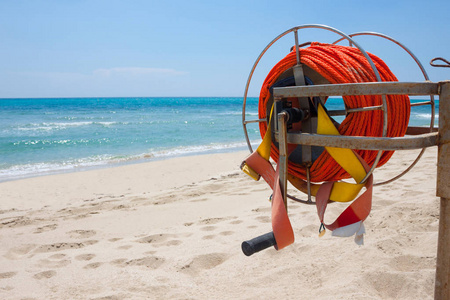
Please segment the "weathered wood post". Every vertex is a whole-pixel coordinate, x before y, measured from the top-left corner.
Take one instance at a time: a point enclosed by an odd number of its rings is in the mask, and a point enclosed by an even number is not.
[[[444,300],[450,299],[450,81],[443,81],[439,83],[440,88],[439,99],[440,104],[439,109],[439,134],[438,151],[437,174],[437,186],[436,194],[440,199],[440,209],[439,224],[437,258],[435,286],[435,299]]]

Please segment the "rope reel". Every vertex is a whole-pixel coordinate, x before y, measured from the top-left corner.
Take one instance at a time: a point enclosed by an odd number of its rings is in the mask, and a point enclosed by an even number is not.
[[[264,49],[256,61],[250,73],[244,96],[243,115],[243,124],[248,146],[252,154],[243,162],[241,169],[257,180],[262,176],[273,190],[272,203],[272,222],[273,232],[243,243],[242,248],[246,256],[273,245],[279,250],[293,242],[293,232],[287,214],[287,197],[302,203],[316,204],[320,221],[320,230],[325,227],[342,236],[356,235],[355,241],[361,242],[364,229],[363,222],[370,212],[374,169],[387,163],[394,151],[355,150],[304,145],[287,142],[288,136],[298,133],[327,134],[349,136],[382,137],[401,137],[407,133],[411,103],[407,95],[351,95],[342,97],[345,105],[345,111],[327,111],[327,97],[289,97],[281,99],[274,95],[274,90],[296,86],[351,83],[399,81],[385,63],[375,55],[367,52],[351,37],[361,35],[373,35],[393,41],[411,55],[421,69],[427,81],[428,77],[419,61],[406,47],[389,37],[376,33],[359,33],[347,35],[333,28],[322,25],[304,25],[290,29],[277,37]],[[259,119],[251,121],[245,120],[246,99],[249,85],[254,71],[264,53],[280,38],[291,32],[295,35],[295,45],[287,55],[274,66],[265,79],[260,92],[258,109]],[[310,28],[329,30],[340,35],[341,39],[333,43],[310,42],[298,45],[298,31]],[[327,225],[323,220],[326,206],[329,201],[352,202],[335,222]],[[260,133],[263,141],[257,150],[253,152],[247,133],[247,124],[259,122]],[[287,194],[287,181],[308,196],[308,200],[302,200]],[[430,100],[419,105],[430,105],[432,112],[430,132],[434,125],[434,100],[432,96]],[[386,183],[399,178],[411,169],[424,152],[425,147],[409,168]],[[331,117],[345,114],[345,118],[340,124]],[[343,39],[349,40],[350,46],[336,45]],[[269,157],[277,164],[276,172],[269,161]],[[341,179],[353,178],[356,182],[352,184]],[[314,195],[316,202],[311,200]]]
[[[357,48],[327,44],[312,43],[308,48],[300,49],[300,62],[303,66],[306,80],[312,84],[328,82],[332,84],[341,83],[372,82],[377,80],[367,61]],[[349,112],[343,122],[338,127],[340,135],[383,137],[383,115],[381,110]],[[267,112],[273,104],[273,98],[270,91],[274,86],[280,86],[280,82],[284,80],[287,72],[297,65],[295,49],[273,67],[264,81],[259,98],[259,119],[267,118]],[[408,95],[387,95],[387,104],[388,117],[387,124],[387,137],[394,137],[403,136],[406,132],[409,119],[410,104]],[[349,178],[349,174],[334,161],[326,151],[315,148],[311,169],[311,182],[319,182]],[[348,110],[364,107],[382,106],[381,96],[343,96],[344,104]],[[306,180],[306,169],[301,162],[301,153],[289,160],[288,171],[292,176]],[[383,61],[374,55],[369,54],[381,76],[382,81],[398,81]],[[378,151],[361,150],[356,152],[370,165],[374,163]],[[392,155],[394,151],[384,151],[376,167],[384,165]],[[278,146],[273,142],[271,152],[271,156],[274,161],[278,161]],[[261,122],[259,126],[261,135],[263,138],[267,130],[267,122]],[[310,111],[315,109],[319,100],[308,99],[311,104]],[[288,99],[292,106],[299,108],[298,99]],[[293,123],[293,130],[301,129],[302,123]],[[315,82],[309,78],[316,78]],[[322,104],[326,105],[326,98]]]

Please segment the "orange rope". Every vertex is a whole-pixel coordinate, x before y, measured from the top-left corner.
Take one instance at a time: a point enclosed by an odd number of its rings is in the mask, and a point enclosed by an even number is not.
[[[332,84],[366,82],[377,82],[376,77],[368,61],[357,48],[319,43],[315,42],[310,47],[300,49],[301,62],[317,72]],[[349,113],[338,128],[340,135],[355,136],[365,136],[382,137],[383,115],[381,110]],[[387,123],[387,137],[397,137],[405,134],[409,120],[410,104],[408,95],[387,95],[388,118]],[[334,181],[349,177],[348,173],[342,169],[325,150],[311,166],[311,182]],[[270,96],[269,88],[274,84],[282,73],[297,64],[295,49],[274,66],[267,76],[261,89],[259,101],[259,118],[266,118],[266,109]],[[344,96],[343,100],[348,109],[361,107],[381,105],[382,101],[381,96]],[[368,53],[375,65],[383,81],[398,81],[384,62],[375,55]],[[305,168],[293,162],[288,163],[288,171],[291,175],[306,180],[306,172]],[[378,151],[365,150],[355,151],[371,166],[375,160]],[[392,155],[394,151],[384,151],[377,167],[381,166],[387,162]],[[272,142],[271,156],[274,161],[278,161],[279,153],[277,148]],[[260,133],[263,138],[268,125],[264,122],[260,122]]]

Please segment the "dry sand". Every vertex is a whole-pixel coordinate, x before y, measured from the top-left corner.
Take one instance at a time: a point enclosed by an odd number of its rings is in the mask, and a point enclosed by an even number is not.
[[[244,152],[187,157],[97,170],[32,178],[0,183],[0,299],[268,299],[276,297],[290,299],[433,299],[436,256],[439,200],[435,195],[436,169],[436,148],[428,149],[418,165],[409,173],[393,183],[375,187],[372,213],[366,221],[365,246],[357,246],[351,238],[337,238],[328,233],[322,238],[318,237],[319,223],[314,206],[289,202],[289,212],[296,237],[296,243],[278,252],[272,248],[247,258],[240,250],[241,242],[271,230],[270,216],[269,189],[263,181],[256,182],[239,171],[239,163],[248,154]],[[375,171],[375,183],[390,178],[408,166],[418,151],[397,152],[387,166]],[[329,207],[330,215],[344,207],[334,203]]]

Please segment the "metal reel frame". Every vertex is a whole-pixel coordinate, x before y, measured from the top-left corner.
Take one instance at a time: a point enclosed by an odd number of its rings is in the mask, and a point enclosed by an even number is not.
[[[365,50],[352,38],[356,36],[367,35],[382,37],[398,45],[412,57],[421,70],[425,80],[429,80],[427,73],[418,59],[408,48],[399,42],[392,38],[383,34],[372,32],[359,32],[348,35],[334,28],[328,26],[315,24],[311,24],[294,27],[284,32],[271,41],[262,51],[255,62],[250,72],[245,89],[244,96],[242,114],[242,122],[245,136],[249,150],[253,151],[248,135],[247,124],[252,123],[267,122],[267,119],[246,120],[246,103],[249,86],[254,72],[260,60],[271,46],[280,39],[286,35],[292,32],[294,33],[297,59],[297,63],[300,63],[298,36],[298,30],[307,29],[321,29],[333,32],[342,37],[332,44],[336,44],[341,41],[346,40],[352,45],[358,48],[370,64],[378,82],[382,82],[377,69]],[[381,93],[382,99],[382,105],[373,107],[363,107],[345,111],[344,114],[352,113],[360,111],[380,109],[383,111],[383,129],[382,138],[386,138],[387,126],[387,112],[386,95]],[[388,180],[373,184],[376,185],[381,185],[389,183],[401,177],[411,170],[420,159],[426,148],[424,147],[416,158],[409,167],[398,175]],[[434,100],[434,96],[430,93],[430,101],[418,103],[414,105],[431,105],[432,114],[431,118],[429,131],[433,132],[435,111]],[[360,183],[364,183],[368,177],[372,174],[380,159],[383,151],[379,149],[375,160],[366,176]],[[295,201],[307,204],[315,204],[311,199],[311,195],[308,188],[308,200],[302,200],[288,194],[286,196]],[[307,183],[309,188],[311,183],[309,177],[309,167],[307,170]],[[339,116],[339,113],[334,114]]]
[[[420,69],[424,77],[425,81],[430,81],[429,77],[426,71],[418,58],[404,45],[398,41],[391,37],[380,33],[374,32],[357,32],[349,35],[350,37],[361,36],[373,36],[380,37],[389,41],[397,45],[410,55]],[[374,183],[374,186],[387,184],[392,182],[400,178],[410,171],[417,163],[425,152],[426,148],[422,148],[421,152],[418,155],[415,160],[411,163],[409,167],[399,174],[387,180],[382,182]],[[411,106],[415,106],[430,105],[431,109],[431,116],[430,121],[429,132],[433,132],[434,125],[435,119],[435,102],[434,95],[430,95],[430,101],[425,102],[421,102],[413,104],[411,102]],[[342,38],[332,43],[336,44],[343,40]]]

